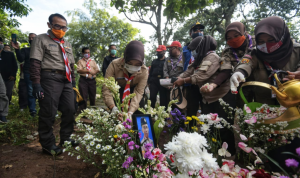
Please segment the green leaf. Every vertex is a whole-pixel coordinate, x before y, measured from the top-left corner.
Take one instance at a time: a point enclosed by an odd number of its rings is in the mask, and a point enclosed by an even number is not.
[[[280,154],[284,154],[291,155],[299,159],[300,159],[300,157],[290,152],[283,152]]]
[[[157,143],[158,143],[160,135],[163,130],[163,128],[159,128],[158,126],[160,122],[160,120],[157,120],[154,124],[154,126],[153,126],[156,139],[157,139]]]
[[[51,154],[54,155],[56,155],[56,152],[53,150],[51,150]]]
[[[278,163],[279,162],[277,162],[273,159],[267,155],[262,153],[262,155],[263,155],[267,158],[274,164],[283,171],[286,176],[288,176],[293,177],[287,173]]]

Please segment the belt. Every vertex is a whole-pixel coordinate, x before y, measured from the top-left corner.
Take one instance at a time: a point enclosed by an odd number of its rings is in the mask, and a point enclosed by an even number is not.
[[[66,76],[66,71],[60,70],[54,70],[56,69],[50,70],[46,69],[42,69],[42,72],[45,72],[43,71],[48,72],[55,73]]]

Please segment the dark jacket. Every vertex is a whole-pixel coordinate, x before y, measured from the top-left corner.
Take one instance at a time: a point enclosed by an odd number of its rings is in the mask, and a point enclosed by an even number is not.
[[[156,79],[157,81],[161,78],[163,78],[163,71],[165,60],[165,59],[162,60],[156,59],[154,61],[153,59],[151,66],[149,74],[148,83],[149,85],[151,82],[155,82]]]
[[[18,67],[15,56],[13,52],[1,50],[3,51],[0,54],[0,72],[4,81],[8,81],[10,76],[12,76],[16,78],[16,74],[18,69]]]
[[[16,49],[15,51],[17,58],[17,59],[20,63],[24,62],[23,70],[25,73],[29,73],[30,63],[30,48],[23,48],[20,50],[21,49]]]
[[[107,55],[104,59],[102,67],[103,76],[105,77],[106,71],[110,63],[115,59],[120,58],[116,56],[114,57],[113,58],[110,54],[108,57]]]

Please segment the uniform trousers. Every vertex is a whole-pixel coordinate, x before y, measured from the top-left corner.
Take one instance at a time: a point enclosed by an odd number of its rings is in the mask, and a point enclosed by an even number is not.
[[[89,79],[85,77],[81,76],[80,77],[78,87],[79,87],[79,91],[84,100],[84,105],[83,103],[80,107],[80,110],[83,110],[87,108],[87,100],[89,97],[90,105],[90,106],[94,106],[95,105],[96,91],[96,83],[95,79]]]
[[[167,109],[168,104],[167,97],[168,99],[167,94],[167,89],[164,87],[160,85],[159,78],[152,80],[150,84],[149,91],[150,89],[150,93],[151,107],[154,108],[155,108],[155,106],[157,98],[157,94],[159,93],[160,102],[160,106],[165,106]]]
[[[234,124],[234,119],[230,119],[229,120],[228,115],[224,110],[219,101],[215,101],[215,102],[209,104],[203,103],[201,107],[202,107],[202,114],[218,113],[218,116],[224,119],[229,123],[232,125]],[[235,155],[236,152],[235,143],[234,133],[230,130],[227,128],[224,128],[220,129],[220,134],[222,142],[227,142],[228,146],[229,144],[228,150],[231,154],[232,156]],[[236,100],[235,95],[232,94],[230,90],[222,99],[233,108],[236,108]],[[234,116],[235,114],[233,113],[232,115]]]
[[[184,92],[186,97],[187,103],[187,108],[186,115],[189,116],[196,116],[199,109],[200,103],[201,100],[202,102],[202,97],[199,90],[199,86],[197,85],[191,85],[189,86],[185,86],[184,89],[185,90]]]
[[[59,74],[51,72],[42,71],[41,78],[41,86],[44,91],[44,99],[39,100],[39,104],[40,108],[39,113],[39,124],[38,128],[39,136],[39,141],[43,147],[48,147],[55,144],[55,137],[53,133],[53,125],[55,121],[55,117],[58,110],[62,112],[60,127],[60,137],[61,141],[65,141],[69,138],[73,131],[73,126],[75,118],[74,119],[75,108],[74,93],[72,85],[67,79],[66,76]]]

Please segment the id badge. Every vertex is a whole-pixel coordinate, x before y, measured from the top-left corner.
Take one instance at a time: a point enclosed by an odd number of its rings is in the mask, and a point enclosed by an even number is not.
[[[276,98],[276,94],[272,89],[271,92],[271,98]],[[277,84],[275,78],[273,76],[273,87],[274,85],[277,89]]]

